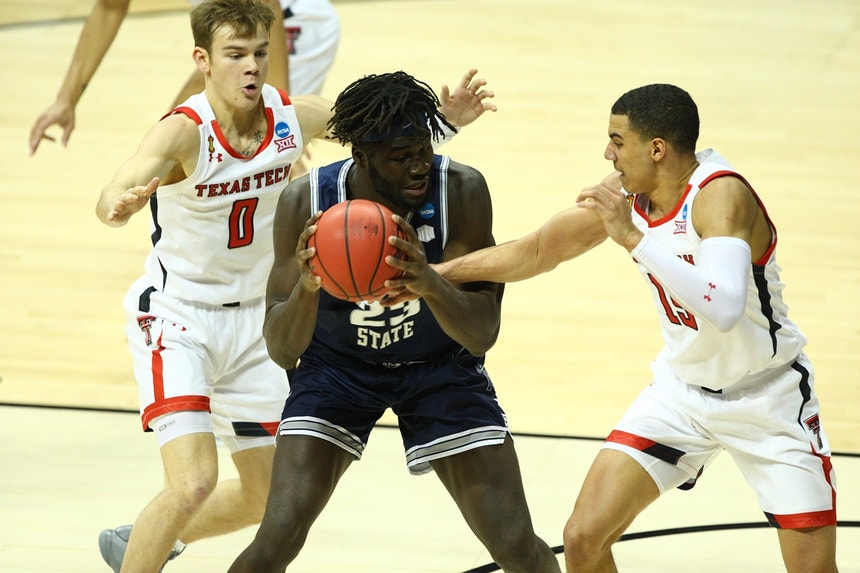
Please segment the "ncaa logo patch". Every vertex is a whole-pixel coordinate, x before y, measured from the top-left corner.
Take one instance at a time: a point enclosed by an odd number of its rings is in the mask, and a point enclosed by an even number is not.
[[[432,203],[428,203],[418,210],[419,216],[424,219],[428,219],[432,218],[435,214],[435,207]]]
[[[291,131],[289,125],[285,122],[278,122],[275,126],[275,133],[276,137],[280,138],[284,138],[288,136]]]

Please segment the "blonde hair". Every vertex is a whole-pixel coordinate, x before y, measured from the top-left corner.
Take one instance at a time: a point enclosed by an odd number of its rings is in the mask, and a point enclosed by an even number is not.
[[[194,8],[191,13],[191,26],[195,46],[210,52],[214,34],[225,25],[234,29],[236,38],[251,38],[256,34],[261,26],[268,32],[275,21],[275,15],[269,5],[259,0],[206,0]]]

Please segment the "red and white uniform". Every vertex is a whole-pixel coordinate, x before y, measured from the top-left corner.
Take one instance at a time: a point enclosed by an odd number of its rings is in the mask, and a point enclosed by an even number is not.
[[[776,264],[775,251],[778,236],[772,224],[772,240],[769,249],[759,260],[752,262],[745,312],[736,326],[729,332],[720,332],[716,327],[688,312],[671,298],[671,286],[659,284],[642,265],[637,265],[643,277],[651,287],[654,303],[657,308],[665,344],[655,362],[670,369],[683,381],[689,384],[719,390],[764,370],[789,363],[796,358],[807,341],[798,328],[787,316],[788,308],[781,297],[784,286],[779,277],[780,267]],[[701,187],[718,177],[733,176],[743,179],[722,156],[710,149],[698,154],[700,164],[693,174],[684,193],[673,211],[658,220],[648,218],[647,205],[641,199],[633,203],[633,221],[640,230],[679,257],[694,265],[702,239],[694,226],[691,214],[695,199]],[[769,222],[765,208],[756,197]]]
[[[273,219],[279,195],[288,182],[290,166],[300,157],[303,143],[296,114],[286,94],[264,84],[262,95],[268,128],[256,153],[250,157],[240,156],[226,140],[204,93],[194,95],[172,112],[185,114],[197,123],[200,136],[200,152],[196,168],[184,181],[160,187],[150,199],[153,247],[147,259],[145,275],[130,288],[123,303],[129,317],[127,330],[140,392],[141,412],[144,429],[151,428],[151,422],[163,415],[181,411],[211,411],[216,432],[228,436],[258,436],[274,433],[288,388],[285,372],[270,360],[261,331],[265,308],[265,287],[273,260]]]
[[[267,278],[273,262],[272,239],[274,213],[280,193],[289,181],[289,170],[302,151],[303,144],[299,122],[287,96],[270,86],[264,84],[262,96],[268,120],[268,128],[255,155],[243,158],[225,139],[204,92],[191,97],[171,113],[184,113],[196,121],[200,131],[200,154],[196,168],[184,181],[158,188],[152,207],[153,248],[147,260],[146,270],[151,286],[174,298],[213,305],[246,301],[264,296]]]
[[[723,450],[728,450],[757,494],[760,506],[773,526],[795,528],[835,525],[835,477],[830,459],[830,448],[820,420],[812,366],[802,350],[807,340],[797,326],[788,319],[775,254],[777,232],[765,213],[772,230],[772,241],[766,253],[751,264],[744,314],[732,328],[723,332],[679,303],[673,295],[673,284],[664,284],[639,261],[638,266],[653,295],[666,344],[652,363],[653,381],[632,404],[603,446],[624,451],[638,461],[651,475],[661,492],[686,484],[691,488],[700,472]],[[649,219],[647,196],[634,196],[632,219],[648,239],[689,263],[696,266],[702,239],[693,224],[692,209],[700,188],[719,176],[742,177],[718,154],[710,149],[696,155],[699,163],[675,209],[660,219]]]

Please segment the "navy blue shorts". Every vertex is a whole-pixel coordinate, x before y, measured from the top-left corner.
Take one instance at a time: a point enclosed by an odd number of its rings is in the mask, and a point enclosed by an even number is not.
[[[305,355],[290,380],[290,394],[286,401],[278,435],[310,435],[334,443],[360,459],[372,429],[388,407],[397,415],[409,471],[417,475],[432,471],[429,461],[480,447],[502,444],[508,434],[507,419],[497,400],[493,385],[483,366],[483,358],[477,358],[464,352],[433,361],[384,366],[338,356],[335,360]]]

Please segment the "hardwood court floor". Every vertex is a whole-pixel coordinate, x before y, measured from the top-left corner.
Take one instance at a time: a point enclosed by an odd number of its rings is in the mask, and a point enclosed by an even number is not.
[[[139,432],[135,414],[0,406],[0,439],[4,455],[3,481],[0,487],[0,573],[86,573],[106,570],[98,552],[96,540],[99,530],[129,522],[156,491],[161,475],[155,439]],[[406,468],[398,431],[390,427],[375,428],[364,458],[352,465],[310,535],[306,547],[288,571],[299,573],[455,573],[488,565],[492,560],[468,529],[439,481],[432,475],[410,476]],[[727,455],[720,456],[692,491],[668,493],[634,522],[629,534],[653,533],[657,536],[621,542],[615,548],[620,569],[629,573],[664,573],[668,571],[691,573],[776,573],[783,570],[775,534],[770,528],[729,530],[736,524],[762,524],[763,518],[750,491]],[[536,530],[550,546],[560,546],[562,526],[570,512],[578,487],[600,442],[589,440],[521,435],[515,438]],[[253,527],[239,532],[193,544],[165,569],[170,573],[223,572],[252,539]],[[840,518],[860,517],[860,457],[835,458],[840,486]],[[838,552],[841,573],[860,573],[860,530],[854,527],[840,529]],[[222,477],[236,475],[222,447]],[[711,526],[716,530],[673,534],[668,530]]]
[[[343,27],[339,56],[323,93],[332,98],[351,81],[365,74],[403,69],[435,86],[455,82],[466,68],[477,67],[497,94],[498,111],[469,127],[442,151],[483,171],[494,196],[496,240],[515,239],[572,203],[579,189],[602,178],[612,166],[602,158],[610,104],[625,90],[651,82],[673,82],[692,92],[702,115],[701,147],[715,146],[754,184],[779,228],[779,255],[792,317],[809,337],[808,353],[815,364],[823,420],[835,452],[860,455],[860,309],[856,294],[860,286],[860,198],[852,181],[860,152],[860,4],[854,0],[615,1],[565,0],[336,0]],[[119,303],[126,288],[140,274],[148,243],[147,219],[140,215],[122,230],[102,226],[92,213],[99,191],[174,97],[190,69],[191,44],[185,0],[134,0],[131,13],[78,107],[77,126],[68,149],[45,141],[35,156],[27,157],[27,133],[58,88],[91,0],[0,0],[0,47],[7,63],[0,67],[0,175],[0,403],[134,410],[138,407]],[[488,356],[488,366],[517,439],[540,532],[554,546],[597,442],[521,436],[525,434],[603,437],[649,377],[648,363],[661,344],[649,297],[628,256],[608,243],[546,275],[507,287],[500,340]],[[161,482],[160,464],[153,443],[130,414],[0,407],[0,571],[103,571],[93,540],[99,529],[131,520]],[[294,570],[324,571],[338,561],[350,571],[458,571],[487,562],[433,477],[408,479],[392,430],[379,428],[364,461],[353,466]],[[772,531],[745,530],[663,537],[627,542],[618,548],[626,570],[781,571]],[[643,530],[759,520],[756,504],[725,457],[726,476],[716,473],[688,495],[671,495],[635,526]],[[192,546],[168,571],[221,571],[249,537],[244,532]],[[857,458],[839,456],[840,518],[859,520]],[[856,528],[839,533],[842,572],[858,568]],[[336,145],[317,145],[313,159],[321,164],[345,155]],[[367,500],[356,494],[365,486],[375,488]]]

